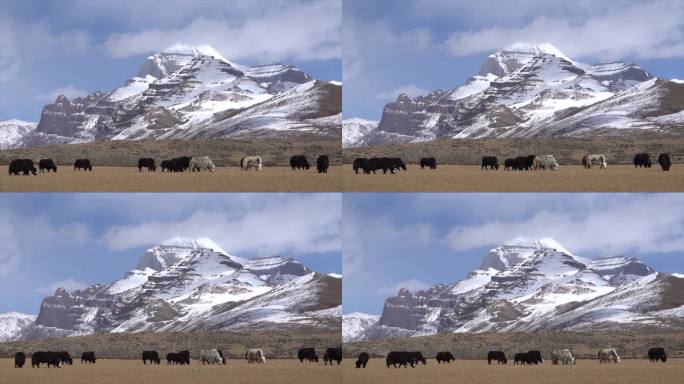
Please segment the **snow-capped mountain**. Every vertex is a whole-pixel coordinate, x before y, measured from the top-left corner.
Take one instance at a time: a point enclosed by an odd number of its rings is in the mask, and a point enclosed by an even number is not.
[[[0,121],[0,150],[12,148],[16,147],[19,144],[23,137],[25,137],[35,130],[37,126],[37,123],[14,119],[10,119],[12,120]]]
[[[149,249],[141,256],[137,267],[115,282],[95,285],[71,292],[59,287],[53,295],[44,299],[35,322],[21,331],[18,337],[24,339],[91,334],[97,332],[136,332],[149,331],[159,332],[280,327],[304,325],[325,328],[339,327],[341,319],[341,279],[315,272],[293,259],[277,256],[252,259],[243,259],[230,255],[209,239],[188,239],[176,238]]]
[[[380,316],[362,313],[360,312],[353,312],[353,313],[342,314],[342,342],[348,342],[356,340],[363,332],[376,324],[379,320]]]
[[[36,316],[17,312],[9,312],[7,313],[0,314],[0,342],[14,341],[17,336],[22,330],[35,321]]]
[[[342,144],[343,148],[348,148],[357,146],[357,142],[378,126],[379,122],[377,121],[358,118],[350,118],[348,119],[344,119],[342,123]]]
[[[461,86],[447,91],[439,90],[413,99],[405,94],[398,95],[396,101],[386,105],[378,127],[355,141],[354,146],[367,146],[426,141],[444,138],[524,137],[557,136],[619,135],[632,132],[681,133],[684,128],[684,105],[680,102],[684,94],[684,84],[656,77],[634,64],[608,63],[589,65],[574,61],[550,44],[533,45],[518,44],[492,54],[482,63],[480,72]]]
[[[341,85],[317,80],[296,67],[278,64],[249,67],[231,62],[210,46],[187,47],[176,45],[148,57],[142,64],[136,76],[126,80],[122,86],[110,91],[99,91],[71,100],[62,95],[43,108],[40,121],[34,132],[25,135],[14,147],[30,147],[49,144],[77,143],[98,140],[180,139],[226,137],[239,137],[282,136],[292,134],[309,133],[330,137],[339,137],[341,130]]]
[[[369,340],[389,337],[426,335],[445,332],[528,331],[557,330],[620,329],[643,326],[684,329],[684,279],[671,275],[657,272],[637,259],[620,256],[595,259],[588,259],[576,256],[552,239],[516,239],[491,250],[484,256],[480,268],[470,273],[463,279],[450,284],[434,286],[414,293],[405,288],[386,300],[381,317],[377,323],[361,331],[353,340]]]

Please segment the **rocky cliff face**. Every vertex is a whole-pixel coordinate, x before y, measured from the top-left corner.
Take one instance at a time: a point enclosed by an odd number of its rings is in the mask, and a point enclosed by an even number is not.
[[[281,327],[304,325],[325,328],[339,327],[341,320],[341,279],[314,272],[293,259],[277,256],[247,260],[230,255],[209,239],[173,239],[165,243],[147,250],[141,257],[137,267],[129,272],[121,279],[109,284],[97,284],[71,293],[60,287],[52,296],[44,298],[36,320],[20,332],[19,337],[24,339],[91,334],[96,332],[185,331]]]
[[[191,47],[176,46],[147,58],[142,64],[136,76],[125,81],[122,86],[110,91],[100,91],[71,100],[62,95],[43,108],[40,121],[35,131],[23,134],[20,140],[15,140],[11,147],[31,147],[52,144],[78,143],[100,140],[179,139],[189,138],[283,136],[305,132],[338,139],[341,133],[341,85],[315,80],[297,67],[278,64],[250,67],[233,63],[209,46]]]
[[[684,279],[658,272],[636,259],[619,256],[592,260],[576,256],[552,239],[518,239],[493,249],[484,256],[480,269],[472,272],[464,279],[447,285],[438,285],[414,293],[405,288],[386,300],[380,321],[357,334],[356,340],[367,340],[398,336],[427,335],[442,332],[527,331],[557,330],[622,329],[646,325],[682,330],[684,323],[679,316],[684,313]]]
[[[460,87],[445,91],[440,90],[413,98],[401,93],[394,102],[386,105],[378,127],[355,141],[354,146],[367,146],[426,141],[445,138],[525,137],[554,136],[620,135],[638,131],[681,133],[684,128],[683,106],[673,107],[684,95],[684,86],[675,82],[657,78],[635,64],[615,63],[589,65],[573,61],[549,43],[537,46],[518,45],[491,55],[483,62],[479,74],[469,79]]]

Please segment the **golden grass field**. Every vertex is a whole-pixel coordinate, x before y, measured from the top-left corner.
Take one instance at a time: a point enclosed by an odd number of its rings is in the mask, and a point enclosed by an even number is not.
[[[657,165],[649,169],[641,168],[636,169],[631,164],[609,165],[607,169],[602,170],[597,168],[586,169],[580,165],[561,165],[559,171],[504,171],[502,166],[498,171],[483,171],[479,165],[438,165],[438,170],[421,170],[418,164],[407,164],[407,170],[391,174],[382,174],[382,170],[375,174],[355,174],[351,164],[344,164],[342,171],[342,184],[344,192],[680,192],[684,191],[684,164],[674,164],[669,172],[664,172]]]
[[[292,171],[290,167],[282,166],[264,167],[261,172],[251,171],[241,171],[238,166],[224,167],[217,167],[216,172],[202,172],[162,173],[160,169],[155,172],[140,171],[134,167],[118,167],[94,166],[92,172],[75,171],[69,166],[58,166],[58,173],[40,173],[36,176],[8,176],[7,165],[2,165],[0,175],[0,192],[247,192],[251,191],[266,192],[332,192],[341,190],[341,166],[330,166],[327,174],[318,174],[314,166],[309,171]]]
[[[377,358],[369,361],[366,369],[355,369],[354,359],[343,360],[343,382],[347,384],[366,383],[383,384],[387,383],[436,384],[455,384],[459,383],[478,384],[496,384],[500,383],[523,384],[541,383],[550,384],[589,384],[593,383],[608,384],[644,383],[659,384],[682,383],[684,376],[684,359],[671,359],[666,363],[651,363],[647,360],[623,359],[621,364],[599,364],[597,360],[578,360],[575,366],[552,365],[546,362],[538,366],[500,365],[488,365],[486,360],[458,360],[449,364],[438,365],[434,359],[427,360],[427,365],[420,364],[417,368],[386,368],[384,359]]]
[[[152,384],[192,384],[196,383],[207,384],[240,384],[291,384],[318,383],[331,384],[342,383],[341,367],[320,364],[301,363],[297,360],[289,359],[270,359],[264,364],[248,364],[243,360],[228,360],[227,365],[200,365],[193,359],[191,366],[168,365],[164,362],[160,365],[145,365],[139,360],[98,359],[96,364],[82,364],[75,360],[73,365],[55,369],[41,365],[41,368],[31,368],[30,358],[22,369],[14,368],[14,359],[0,359],[0,384],[20,383],[25,384],[40,383],[63,384],[135,384],[139,383]]]

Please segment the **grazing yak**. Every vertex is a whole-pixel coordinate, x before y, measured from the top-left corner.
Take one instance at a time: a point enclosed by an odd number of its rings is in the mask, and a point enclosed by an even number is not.
[[[225,364],[226,360],[221,349],[211,349],[209,350],[200,350],[200,362],[203,364]]]
[[[158,352],[154,350],[148,350],[142,352],[142,360],[144,364],[147,364],[147,360],[151,363],[149,364],[155,364],[159,365],[160,363],[160,358]]]
[[[317,159],[316,164],[318,173],[327,173],[329,166],[329,157],[326,155],[320,155]]]
[[[392,351],[387,354],[386,359],[386,364],[389,369],[390,365],[395,368],[403,366],[406,368],[409,364],[411,367],[415,367],[415,363],[413,359],[408,352],[404,351]]]
[[[81,363],[83,364],[84,362],[89,363],[96,363],[96,359],[95,352],[91,351],[87,352],[83,352],[81,358]]]
[[[156,167],[155,160],[152,158],[139,158],[138,163],[137,167],[138,167],[140,172],[141,172],[143,168],[147,168],[148,172],[152,171],[156,171]]]
[[[92,167],[91,163],[89,159],[76,159],[74,163],[74,171],[77,170],[83,170],[92,171]]]
[[[10,162],[9,167],[9,175],[16,175],[18,176],[21,172],[24,175],[29,175],[30,172],[34,175],[37,175],[37,170],[34,165],[33,161],[30,159],[15,159]]]
[[[504,161],[504,170],[518,170],[520,171],[525,170],[529,170],[533,169],[533,166],[535,155],[531,155],[529,156],[519,156],[515,158],[509,158]]]
[[[455,358],[452,353],[447,351],[448,352],[438,352],[435,359],[440,365],[442,362],[449,363],[453,360],[455,362]]]
[[[620,358],[615,348],[607,348],[605,349],[601,349],[598,353],[598,359],[600,363],[606,363],[611,362],[616,363],[620,363]]]
[[[582,159],[582,164],[586,169],[590,169],[594,165],[599,165],[601,169],[607,169],[607,164],[606,160],[605,155],[601,154],[586,154]]]
[[[186,351],[174,352],[168,353],[166,357],[167,360],[167,364],[172,364],[189,365],[191,362],[190,354],[189,351],[185,350]]]
[[[667,356],[664,348],[660,347],[649,348],[648,354],[649,360],[652,362],[656,362],[660,361],[665,362],[667,361]]]
[[[205,171],[214,172],[216,168],[211,159],[207,156],[200,157],[193,157],[189,163],[189,167],[193,172],[198,171],[198,172]]]
[[[541,351],[531,350],[524,353],[516,353],[514,356],[514,364],[523,364],[532,365],[532,364],[536,365],[543,362],[542,361]]]
[[[302,363],[304,360],[308,360],[310,362],[318,362],[319,358],[315,351],[315,349],[310,347],[307,347],[299,349],[298,354],[298,358]]]
[[[192,159],[192,157],[184,156],[175,158],[171,159],[176,162],[181,169],[181,171],[187,171],[190,167],[190,163]]]
[[[57,171],[57,167],[53,160],[51,159],[41,159],[39,162],[39,170],[41,173],[45,171],[49,172],[52,171],[56,173]]]
[[[36,367],[40,368],[40,364],[45,363],[47,364],[48,368],[53,367],[59,368],[63,365],[58,352],[45,351],[32,352],[32,367]]]
[[[369,160],[366,158],[356,158],[353,162],[353,169],[356,174],[358,174],[358,170],[361,169],[363,173],[369,174],[370,172],[370,165],[368,164]]]
[[[161,167],[163,173],[165,171],[170,172],[183,172],[184,170],[182,163],[177,159],[172,159],[170,160],[163,160],[161,163]]]
[[[418,362],[422,362],[425,366],[426,364],[426,360],[422,353],[419,351],[415,351],[411,352],[408,352],[410,357],[417,366]]]
[[[671,162],[670,157],[668,153],[661,153],[658,158],[658,161],[663,171],[669,171],[670,168],[672,163]]]
[[[25,363],[26,359],[26,356],[24,352],[17,352],[15,355],[15,368],[22,368]]]
[[[361,352],[358,357],[357,361],[355,363],[356,368],[366,368],[366,366],[369,360],[369,356],[368,353],[364,352]]]
[[[58,354],[61,362],[64,366],[65,364],[72,365],[73,363],[73,361],[70,355],[67,351],[59,351]]]
[[[293,155],[290,160],[290,165],[292,169],[293,170],[298,169],[296,170],[306,169],[304,170],[308,170],[310,169],[310,165],[307,159],[304,155]]]
[[[551,356],[552,364],[557,365],[559,364],[559,362],[565,365],[571,364],[576,365],[576,360],[573,352],[568,349],[563,349],[561,350],[552,350]]]
[[[639,153],[634,156],[633,165],[634,163],[635,168],[639,167],[650,168],[652,164],[650,157],[648,153]]]
[[[327,365],[328,363],[333,366],[333,361],[336,361],[340,366],[342,359],[342,349],[343,348],[340,347],[336,348],[327,348],[327,349],[324,355],[324,364]]]
[[[240,161],[240,163],[241,171],[245,171],[250,169],[252,166],[257,171],[261,171],[263,167],[263,162],[261,157],[259,156],[244,156]]]
[[[395,170],[406,170],[407,168],[404,162],[399,158],[375,157],[368,160],[367,165],[369,172],[371,171],[375,174],[377,170],[383,169],[383,174],[386,174],[388,170],[393,174],[395,173]]]
[[[248,349],[246,352],[245,357],[248,363],[265,363],[266,359],[263,350],[261,349],[251,348],[253,349]]]
[[[542,355],[540,351],[536,350],[532,350],[528,351],[528,354],[531,358],[534,364],[542,363],[543,361]]]
[[[492,170],[498,170],[499,166],[498,163],[498,159],[494,156],[484,156],[482,159],[481,165],[481,169],[483,170],[487,169]]]
[[[507,359],[505,353],[502,351],[489,351],[487,356],[488,364],[490,364],[493,360],[497,361],[498,364],[507,364]]]
[[[554,156],[552,155],[538,155],[534,157],[533,166],[534,170],[544,170],[549,169],[555,171],[559,169],[559,165]]]
[[[425,168],[423,167],[428,167],[431,169],[436,170],[437,168],[437,163],[435,158],[433,157],[429,157],[425,158],[421,158],[420,163],[421,170]]]

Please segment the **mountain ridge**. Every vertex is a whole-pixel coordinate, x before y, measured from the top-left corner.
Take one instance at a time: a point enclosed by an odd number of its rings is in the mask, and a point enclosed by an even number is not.
[[[315,79],[292,65],[273,64],[250,67],[231,62],[209,45],[195,47],[175,46],[149,56],[144,60],[135,76],[128,79],[121,86],[109,91],[98,91],[72,99],[60,94],[53,103],[45,105],[36,129],[13,139],[7,148],[28,148],[53,144],[85,143],[99,140],[184,139],[227,137],[282,137],[295,134],[309,133],[324,137],[339,137],[341,129],[341,86]]]
[[[528,241],[519,240],[495,247],[484,256],[480,268],[470,273],[464,278],[449,284],[440,284],[414,293],[404,287],[394,296],[387,298],[379,321],[362,330],[354,329],[356,337],[347,339],[353,341],[382,339],[396,337],[433,335],[438,333],[572,331],[606,328],[619,329],[646,326],[675,329],[684,329],[684,323],[679,316],[684,315],[684,300],[681,295],[684,290],[684,279],[657,271],[635,258],[616,256],[589,259],[574,255],[552,238]]]
[[[306,326],[324,329],[338,327],[341,308],[341,279],[313,271],[294,259],[280,256],[244,259],[230,255],[208,238],[189,239],[175,238],[150,248],[141,255],[138,265],[116,281],[104,284],[97,284],[70,292],[59,287],[53,295],[43,299],[39,313],[34,322],[25,326],[15,335],[15,339],[29,340],[50,337],[85,335],[104,332],[183,332],[213,330],[264,329],[294,326]]]
[[[571,60],[558,49],[549,44],[535,46],[519,44],[490,55],[485,59],[478,74],[470,78],[461,86],[446,91],[438,90],[412,98],[405,94],[398,95],[395,101],[385,105],[379,126],[353,142],[354,147],[372,147],[385,145],[429,141],[445,138],[532,138],[550,136],[622,135],[647,131],[657,133],[681,133],[684,128],[684,86],[676,82],[655,77],[637,65],[619,62],[590,65]]]

